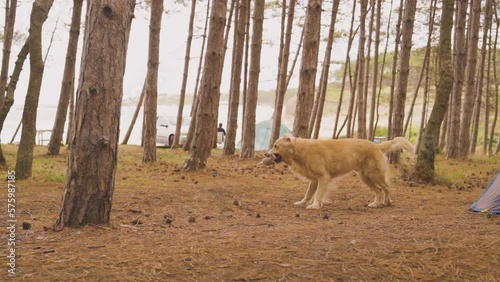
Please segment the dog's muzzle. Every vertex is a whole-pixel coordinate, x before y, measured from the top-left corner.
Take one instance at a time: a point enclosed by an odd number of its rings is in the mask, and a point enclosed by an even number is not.
[[[279,163],[283,161],[282,157],[280,156],[282,155],[271,153],[266,153],[265,156],[267,158],[272,157],[274,162],[277,163]]]

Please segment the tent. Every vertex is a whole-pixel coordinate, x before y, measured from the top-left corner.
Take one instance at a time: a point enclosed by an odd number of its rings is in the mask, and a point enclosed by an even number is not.
[[[271,120],[266,120],[256,124],[255,133],[255,146],[254,144],[255,151],[261,151],[268,150],[269,148],[270,137],[272,129],[272,125],[273,121]],[[291,130],[286,127],[285,125],[281,124],[279,135],[281,137],[288,133],[291,133]],[[241,140],[237,145],[237,149],[241,149]]]
[[[500,171],[485,189],[485,190],[476,201],[472,204],[471,209],[478,212],[485,211],[495,213],[500,213]]]

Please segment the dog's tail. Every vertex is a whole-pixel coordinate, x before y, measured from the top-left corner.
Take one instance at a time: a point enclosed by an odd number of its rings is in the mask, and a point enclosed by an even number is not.
[[[392,140],[383,142],[379,144],[378,145],[379,149],[384,152],[390,152],[394,151],[403,150],[403,149],[412,154],[414,154],[414,147],[411,143],[411,142],[406,139],[402,137],[397,137]]]

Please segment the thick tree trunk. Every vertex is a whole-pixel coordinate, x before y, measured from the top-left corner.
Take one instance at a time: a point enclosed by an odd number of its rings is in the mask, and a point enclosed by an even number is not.
[[[16,162],[16,179],[26,179],[32,176],[32,172],[33,152],[35,144],[36,130],[36,119],[38,104],[44,69],[44,64],[42,56],[42,28],[44,23],[53,4],[53,0],[36,0],[33,4],[30,20],[29,51],[30,55],[30,76],[22,118],[23,124],[21,136]]]
[[[394,101],[394,110],[391,136],[394,137],[403,136],[403,127],[405,111],[405,105],[407,93],[408,81],[409,73],[410,69],[409,65],[411,52],[413,31],[417,0],[408,0],[406,1],[402,33],[402,37],[401,54],[399,66],[399,74]],[[399,162],[399,152],[394,152],[389,155],[391,164]]]
[[[443,6],[440,25],[440,30],[439,49],[438,54],[440,62],[438,72],[440,76],[437,89],[435,102],[428,122],[422,137],[422,144],[418,154],[415,176],[420,179],[427,182],[433,182],[434,178],[435,150],[439,136],[440,128],[443,119],[448,106],[449,94],[453,86],[453,75],[451,57],[451,35],[453,24],[454,0],[443,0]]]
[[[235,153],[236,134],[238,126],[238,115],[240,95],[241,82],[245,37],[245,32],[247,21],[247,9],[249,9],[250,1],[248,0],[241,0],[239,4],[238,15],[236,29],[235,47],[233,51],[233,59],[230,92],[230,102],[228,106],[227,127],[223,151],[224,155],[231,155]]]
[[[466,157],[468,153],[470,144],[470,129],[473,107],[474,107],[475,93],[476,90],[474,86],[475,80],[476,79],[475,74],[477,59],[477,47],[478,43],[480,22],[481,6],[481,1],[472,1],[473,8],[470,18],[470,29],[467,43],[468,47],[467,53],[466,76],[467,78],[462,110],[459,141],[459,151],[458,156],[462,158]]]
[[[272,147],[275,141],[279,138],[279,134],[281,125],[283,108],[284,99],[287,87],[286,86],[288,68],[290,52],[291,38],[293,27],[294,16],[296,0],[290,0],[288,10],[287,19],[287,23],[285,35],[284,45],[282,53],[281,63],[279,67],[279,76],[278,87],[276,91],[276,95],[274,111],[273,116],[273,124],[270,137],[270,142],[269,147]]]
[[[65,64],[62,82],[61,91],[52,133],[50,139],[47,150],[47,155],[58,155],[60,152],[60,148],[62,143],[64,130],[70,98],[74,93],[75,67],[79,36],[80,34],[80,27],[82,10],[83,0],[73,0],[73,11],[68,44]]]
[[[206,162],[209,156],[213,143],[209,140],[213,140],[216,130],[216,115],[217,107],[220,97],[220,85],[223,66],[224,44],[224,29],[226,17],[226,0],[215,0],[212,8],[206,54],[205,59],[203,75],[201,83],[202,87],[197,100],[196,121],[193,138],[189,151],[189,155],[184,164],[183,170],[188,171],[194,171],[202,169],[206,167]]]
[[[306,137],[308,130],[308,120],[312,110],[315,88],[315,82],[318,60],[318,56],[320,36],[322,1],[320,0],[308,0],[307,11],[304,27],[305,31],[304,38],[304,47],[302,57],[298,91],[293,130],[294,137]]]
[[[244,118],[245,120],[245,125],[243,129],[242,147],[240,157],[245,158],[253,157],[255,149],[255,129],[256,113],[260,68],[261,53],[265,2],[264,0],[256,0],[254,8],[252,37],[251,50],[250,67],[249,82],[245,109],[246,109]]]
[[[156,126],[157,114],[158,78],[159,60],[160,34],[163,10],[163,0],[152,0],[151,5],[150,33],[149,38],[148,64],[148,68],[146,80],[146,88],[144,114],[144,139],[143,162],[156,162]]]
[[[119,132],[120,114],[123,91],[123,80],[127,51],[127,46],[135,1],[131,0],[123,1],[101,0],[103,1],[88,1],[84,40],[74,124],[69,147],[68,166],[65,188],[63,194],[61,208],[54,229],[59,230],[65,227],[80,227],[88,224],[109,225],[115,181]]]

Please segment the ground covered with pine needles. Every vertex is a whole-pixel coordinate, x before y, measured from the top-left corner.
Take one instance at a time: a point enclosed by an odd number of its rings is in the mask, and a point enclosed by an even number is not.
[[[120,146],[111,227],[87,226],[83,228],[67,228],[58,232],[52,230],[61,203],[67,154],[55,157],[44,156],[46,147],[36,147],[33,179],[17,182],[16,281],[406,281],[411,280],[434,281],[500,281],[500,216],[487,213],[474,213],[468,210],[499,169],[500,157],[474,157],[462,161],[446,160],[439,156],[437,163],[437,184],[430,185],[419,183],[405,177],[411,169],[413,161],[404,156],[402,165],[391,167],[391,191],[394,202],[391,207],[372,209],[366,206],[373,199],[370,191],[353,172],[332,185],[329,203],[320,210],[309,210],[292,205],[303,197],[307,184],[281,163],[273,168],[255,165],[262,159],[262,154],[252,159],[221,156],[220,151],[215,150],[206,170],[193,173],[182,172],[181,168],[187,154],[180,150],[158,149],[158,161],[154,164],[141,164],[142,148],[135,146]],[[9,164],[15,164],[15,146],[3,145]],[[1,241],[7,242],[9,234],[4,228]],[[4,268],[1,280],[9,279],[3,262]],[[1,216],[4,223],[7,219],[4,211]]]

